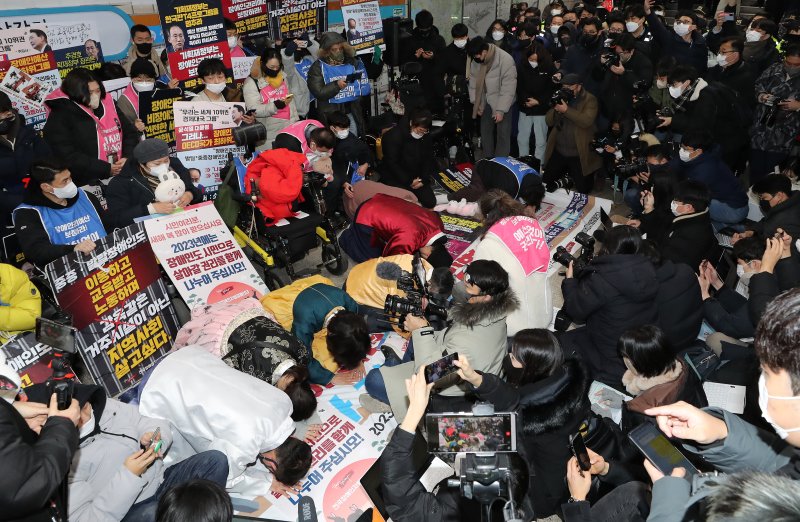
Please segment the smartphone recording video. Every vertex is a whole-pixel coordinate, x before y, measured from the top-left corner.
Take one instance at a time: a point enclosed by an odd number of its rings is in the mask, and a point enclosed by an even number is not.
[[[58,351],[69,353],[71,354],[76,353],[76,334],[77,330],[73,327],[62,324],[39,316],[36,320],[35,336],[37,341],[53,348]]]
[[[498,413],[488,416],[478,416],[471,413],[461,413],[459,414],[426,414],[426,428],[428,436],[428,450],[432,453],[452,453],[513,452],[517,450],[516,431],[516,413]]]
[[[442,358],[426,366],[424,371],[426,383],[430,384],[450,375],[457,372],[459,368],[454,365],[453,362],[458,359],[458,353],[453,353]]]

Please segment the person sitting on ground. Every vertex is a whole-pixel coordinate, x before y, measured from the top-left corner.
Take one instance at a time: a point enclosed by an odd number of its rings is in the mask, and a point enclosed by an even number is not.
[[[508,333],[511,337],[524,328],[546,328],[552,320],[552,298],[547,280],[547,272],[550,261],[550,251],[544,238],[542,227],[529,211],[533,209],[518,202],[505,192],[493,188],[478,201],[485,231],[475,251],[473,259],[495,260],[508,271],[510,287],[520,299],[520,307],[509,314],[507,319]]]
[[[154,369],[142,384],[139,409],[143,416],[167,420],[175,427],[172,433],[176,435],[170,454],[178,461],[204,451],[220,450],[228,459],[227,491],[245,498],[267,496],[270,491],[283,494],[293,494],[311,466],[311,448],[307,443],[292,436],[305,437],[296,433],[296,426],[292,418],[292,402],[284,392],[261,380],[229,367],[226,363],[202,348],[192,346],[170,353]]]
[[[778,228],[775,237],[766,239],[766,246],[758,272],[752,275],[748,287],[748,307],[752,324],[758,324],[768,303],[784,291],[800,286],[800,264],[792,254],[792,246],[794,242],[792,236]]]
[[[342,233],[339,240],[343,250],[357,263],[380,256],[384,257],[399,254],[410,254],[419,250],[422,256],[433,266],[450,266],[452,259],[445,249],[446,238],[442,221],[437,213],[401,199],[383,194],[377,194],[359,207],[349,228]]]
[[[177,88],[178,80],[173,80],[168,84],[158,81],[155,67],[152,62],[144,58],[138,58],[130,65],[129,72],[131,82],[120,95],[117,101],[117,108],[120,114],[126,118],[137,130],[139,139],[143,139],[146,125],[140,116],[140,96],[144,93],[151,93],[154,98],[159,90]]]
[[[88,254],[96,248],[96,241],[106,236],[106,227],[103,221],[105,214],[100,203],[95,196],[82,190],[72,181],[71,172],[61,160],[52,158],[36,160],[31,166],[31,180],[27,189],[23,203],[14,210],[13,219],[17,238],[26,259],[41,268],[53,261],[74,251]]]
[[[238,91],[234,88],[228,86],[225,65],[220,58],[204,58],[197,66],[197,76],[202,82],[203,89],[191,99],[191,101],[218,102],[235,101],[238,96]],[[243,122],[249,124],[255,122],[255,117],[251,115],[243,115]]]
[[[0,343],[4,344],[18,334],[34,330],[37,318],[41,316],[42,307],[41,296],[37,288],[30,280],[27,273],[9,264],[0,263],[0,323],[1,327],[0,334]]]
[[[634,399],[623,403],[621,426],[626,433],[643,422],[649,422],[653,419],[644,414],[646,409],[672,403],[681,400],[698,407],[708,406],[705,393],[694,371],[679,358],[671,347],[664,333],[659,327],[652,325],[645,325],[624,332],[619,338],[618,349],[627,369],[621,380],[625,389]]]
[[[794,237],[800,237],[800,193],[792,190],[792,184],[790,179],[784,175],[770,174],[757,182],[750,188],[759,200],[759,206],[764,216],[761,221],[747,226],[748,230],[734,235],[733,240],[734,244],[739,239],[756,235],[763,237],[772,237],[779,227]]]
[[[161,139],[149,138],[139,143],[134,150],[133,161],[127,162],[121,173],[110,181],[105,192],[108,208],[109,220],[113,228],[123,228],[134,223],[135,218],[156,214],[169,214],[177,210],[202,200],[202,194],[192,183],[189,172],[179,159],[170,156],[169,145]],[[183,192],[172,201],[160,201],[156,196],[157,189],[165,176],[171,177],[171,173],[177,175],[183,184]]]
[[[183,522],[190,520],[197,522],[231,522],[233,518],[233,508],[231,500],[224,488],[211,481],[199,479],[176,486],[163,495],[159,501],[156,513],[156,522]]]
[[[710,196],[708,188],[701,182],[689,179],[678,183],[671,205],[671,209],[675,217],[669,230],[667,238],[661,245],[660,250],[663,257],[677,263],[684,263],[694,268],[698,266],[703,259],[711,259],[715,260],[719,258],[719,248],[717,240],[714,234],[709,213]]]

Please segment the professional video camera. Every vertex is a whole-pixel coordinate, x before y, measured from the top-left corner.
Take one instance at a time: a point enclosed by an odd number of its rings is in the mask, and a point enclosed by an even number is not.
[[[436,295],[429,292],[426,275],[419,252],[415,252],[412,262],[412,272],[407,272],[398,265],[390,262],[382,262],[377,265],[376,270],[377,277],[388,280],[396,281],[398,289],[405,292],[406,296],[387,295],[384,305],[384,311],[390,323],[402,326],[408,314],[425,318],[435,330],[443,329],[446,324],[448,312],[448,303],[447,296]],[[427,303],[426,307],[423,302],[423,298]]]
[[[575,96],[572,90],[562,87],[553,94],[550,101],[550,105],[553,106],[563,103],[567,104],[574,100]]]
[[[39,317],[36,321],[35,335],[38,342],[50,346],[53,350],[53,358],[49,364],[53,372],[50,378],[45,382],[48,390],[48,397],[55,393],[59,410],[66,410],[72,402],[75,375],[71,368],[68,360],[69,356],[76,353],[76,329],[69,324]],[[71,324],[71,316],[63,319]]]
[[[576,235],[575,240],[581,247],[581,251],[578,257],[573,256],[565,247],[559,245],[552,259],[567,268],[572,261],[573,265],[573,272],[575,277],[579,277],[587,268],[594,255],[595,238],[585,232],[581,232]]]

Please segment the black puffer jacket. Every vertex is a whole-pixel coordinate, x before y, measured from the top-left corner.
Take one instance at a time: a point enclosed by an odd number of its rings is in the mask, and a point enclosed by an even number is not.
[[[718,259],[719,251],[718,243],[713,231],[708,210],[702,212],[678,216],[674,219],[667,239],[661,246],[661,252],[664,258],[677,263],[685,263],[694,269],[698,268],[701,262],[705,259],[712,261]]]
[[[427,135],[420,139],[416,139],[412,136],[407,118],[403,118],[396,126],[384,134],[382,141],[383,157],[380,167],[381,183],[410,190],[411,183],[414,178],[420,178],[424,185],[430,185],[432,176],[438,171],[432,146],[432,139]]]
[[[658,324],[666,335],[673,349],[676,353],[686,348],[696,339],[702,325],[703,315],[702,301],[699,283],[694,271],[687,265],[666,260],[655,270],[659,285],[656,300],[659,315]]]
[[[29,175],[29,168],[33,160],[46,157],[51,154],[50,148],[45,141],[36,134],[32,127],[25,125],[22,116],[17,115],[14,125],[9,134],[14,140],[13,148],[8,140],[0,138],[0,187],[10,193],[22,196],[24,189],[22,179]]]
[[[779,227],[794,238],[800,238],[800,192],[792,192],[789,199],[773,207],[765,213],[765,217],[751,228],[763,237],[772,237]]]
[[[544,116],[550,108],[550,100],[556,86],[552,80],[552,76],[556,71],[553,69],[545,69],[538,67],[535,69],[530,66],[528,59],[523,59],[517,66],[517,101],[521,113],[532,116]],[[533,98],[537,100],[538,104],[531,107],[526,107],[525,104],[529,98]]]
[[[626,369],[617,351],[617,341],[625,330],[643,325],[656,323],[658,315],[656,300],[659,285],[653,265],[649,259],[640,255],[602,255],[593,259],[590,265],[590,272],[578,278],[566,278],[562,283],[562,292],[564,296],[564,310],[574,321],[586,324],[586,331],[592,345],[577,347],[592,371],[596,379],[617,386]]]

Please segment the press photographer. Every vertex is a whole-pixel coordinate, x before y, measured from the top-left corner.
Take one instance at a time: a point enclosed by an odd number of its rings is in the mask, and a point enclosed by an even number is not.
[[[638,82],[644,82],[649,86],[653,76],[653,66],[649,58],[635,49],[635,40],[628,32],[614,36],[609,47],[600,57],[601,68],[595,68],[594,73],[601,78],[601,86],[598,98],[601,100],[601,110],[606,117],[613,121],[632,117],[631,104]]]

